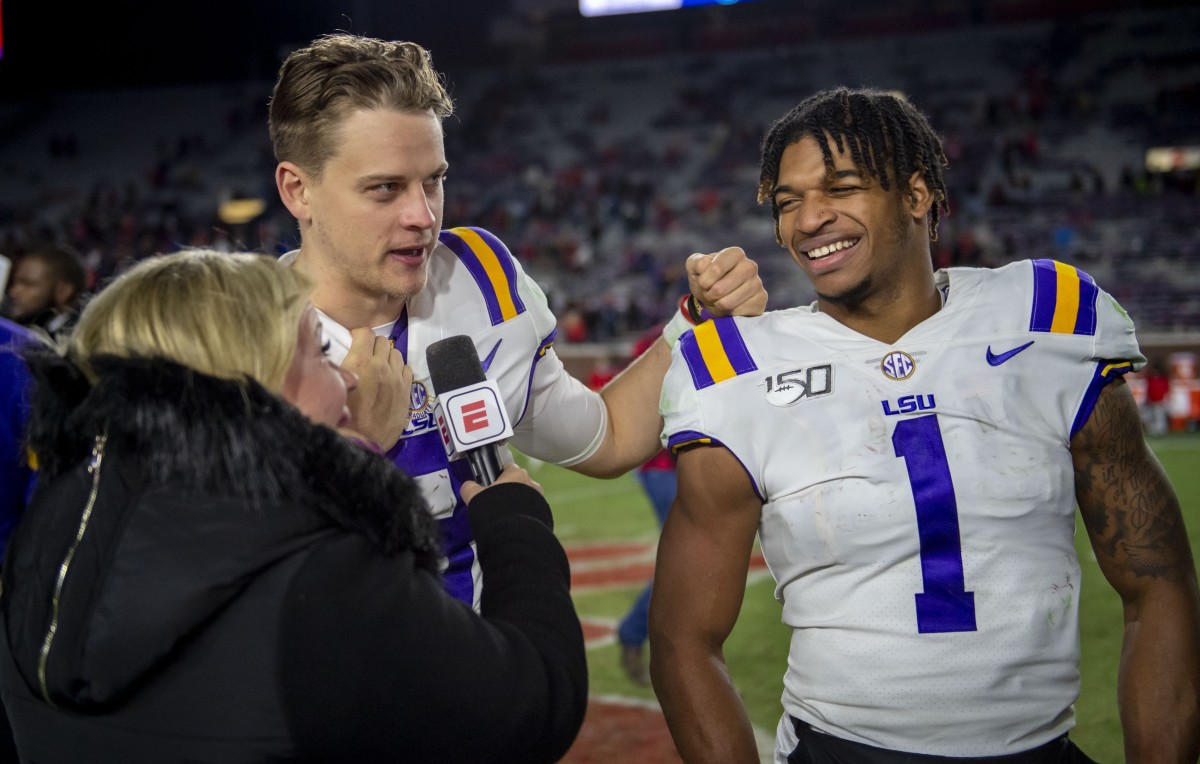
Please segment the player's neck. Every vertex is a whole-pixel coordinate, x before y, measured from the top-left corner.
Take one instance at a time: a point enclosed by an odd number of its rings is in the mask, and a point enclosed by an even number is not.
[[[382,297],[349,290],[339,289],[327,285],[323,288],[315,288],[311,298],[312,304],[323,313],[347,329],[366,327],[374,328],[395,321],[401,314],[405,305],[404,298]]]
[[[347,329],[366,327],[372,328],[393,322],[399,317],[406,303],[406,295],[395,296],[361,289],[344,279],[334,270],[320,267],[315,259],[306,259],[302,250],[294,266],[315,284],[311,297],[312,304],[325,315]]]
[[[895,294],[886,299],[866,300],[853,306],[819,301],[819,309],[854,331],[882,343],[893,344],[915,327],[941,310],[943,303],[943,294],[930,281],[920,294],[914,295]]]

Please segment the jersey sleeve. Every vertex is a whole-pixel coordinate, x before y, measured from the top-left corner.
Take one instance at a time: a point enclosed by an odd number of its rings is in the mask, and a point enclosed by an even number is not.
[[[1033,277],[1033,295],[1029,328],[1032,333],[1080,341],[1060,344],[1066,361],[1083,363],[1090,376],[1077,400],[1070,430],[1072,436],[1084,426],[1103,388],[1117,377],[1144,367],[1146,360],[1139,348],[1132,319],[1115,298],[1101,288],[1089,274],[1073,266],[1055,260],[1042,259],[1032,261]]]
[[[607,426],[607,410],[601,397],[582,382],[569,374],[553,347],[556,339],[557,321],[540,286],[521,266],[517,258],[511,258],[518,295],[530,317],[538,344],[530,363],[529,386],[526,406],[514,428],[512,444],[520,451],[530,456],[566,467],[580,463],[595,453],[602,443]]]
[[[764,498],[762,464],[758,441],[748,429],[744,412],[745,389],[758,367],[745,341],[737,318],[726,317],[707,321],[681,335],[672,352],[672,361],[664,380],[659,409],[664,421],[662,443],[673,453],[690,445],[714,445],[724,447],[742,464],[758,497]]]
[[[569,468],[587,459],[599,449],[607,429],[607,409],[601,396],[570,375],[551,348],[546,348],[531,377],[531,393],[526,413],[514,428],[512,444],[524,454]]]
[[[664,380],[659,406],[659,411],[664,420],[661,439],[664,446],[673,452],[685,446],[697,443],[711,443],[711,435],[705,429],[698,395],[678,342],[672,352],[672,361]],[[690,335],[690,329],[684,336]]]

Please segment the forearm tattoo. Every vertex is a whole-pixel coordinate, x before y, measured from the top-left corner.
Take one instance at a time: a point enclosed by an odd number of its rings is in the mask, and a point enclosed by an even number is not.
[[[1163,469],[1145,443],[1135,403],[1122,382],[1116,382],[1102,393],[1087,424],[1072,441],[1077,501],[1097,555],[1107,557],[1110,564],[1134,576],[1177,580],[1192,570],[1191,555],[1177,497]]]

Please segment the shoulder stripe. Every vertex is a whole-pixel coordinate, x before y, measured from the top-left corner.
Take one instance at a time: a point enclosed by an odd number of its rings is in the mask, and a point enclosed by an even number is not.
[[[1030,326],[1030,331],[1090,335],[1094,335],[1096,330],[1096,306],[1099,290],[1094,281],[1088,274],[1072,266],[1050,259],[1033,260],[1034,286],[1033,305]]]
[[[757,367],[747,349],[732,316],[705,321],[680,338],[682,354],[687,363],[696,389],[702,389],[751,371],[756,371]]]
[[[459,227],[442,231],[439,239],[453,251],[471,274],[483,294],[492,325],[498,325],[526,311],[517,291],[516,271],[512,255],[502,242],[484,229],[471,227]]]

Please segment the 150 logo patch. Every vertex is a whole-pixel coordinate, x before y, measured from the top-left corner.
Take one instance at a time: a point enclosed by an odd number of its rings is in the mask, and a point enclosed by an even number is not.
[[[767,402],[778,407],[785,407],[793,405],[803,399],[823,396],[832,393],[832,364],[822,365],[796,369],[765,377]]]

